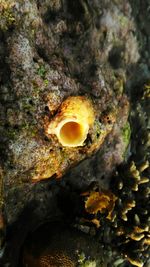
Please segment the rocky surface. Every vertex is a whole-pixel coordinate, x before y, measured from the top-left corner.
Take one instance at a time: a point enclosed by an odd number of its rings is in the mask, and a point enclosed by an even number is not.
[[[113,191],[112,187],[112,175],[121,163],[126,162],[127,166],[133,158],[137,164],[149,159],[148,127],[149,109],[149,47],[149,1],[111,1],[69,1],[65,0],[21,1],[0,0],[0,91],[0,140],[1,188],[0,192],[1,200],[1,216],[0,220],[2,261],[4,266],[17,266],[20,249],[28,232],[48,220],[62,219],[82,229],[80,219],[84,217],[84,206],[80,194],[92,187],[96,184],[96,188]],[[95,113],[95,125],[90,131],[83,147],[71,148],[63,147],[54,136],[47,135],[46,126],[58,112],[61,104],[67,97],[78,95],[89,97],[92,102]],[[119,249],[114,247],[114,255],[110,256],[110,263],[120,259],[115,254],[118,249],[122,253],[127,250],[121,250],[117,240]],[[111,238],[107,241],[108,247],[106,254],[111,252]],[[12,249],[15,245],[17,251],[13,254]],[[105,240],[100,238],[101,241],[105,247]],[[110,226],[108,221],[106,233]],[[146,264],[146,260],[142,258],[142,262]],[[141,139],[144,145],[140,145]]]

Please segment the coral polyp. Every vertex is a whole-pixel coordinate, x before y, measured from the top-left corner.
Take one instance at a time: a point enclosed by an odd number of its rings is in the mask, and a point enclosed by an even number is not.
[[[94,112],[91,101],[87,98],[82,96],[71,96],[73,97],[68,97],[62,104],[60,108],[60,110],[54,118],[50,123],[47,130],[48,134],[55,134],[62,145],[63,146],[70,147],[74,147],[83,146],[85,141],[87,137],[88,132],[90,128],[94,122]]]

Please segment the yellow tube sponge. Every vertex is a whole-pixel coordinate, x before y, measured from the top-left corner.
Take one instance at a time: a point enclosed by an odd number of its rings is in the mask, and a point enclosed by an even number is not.
[[[58,113],[50,123],[48,126],[47,133],[50,134],[55,134],[62,145],[62,146],[71,147],[75,147],[82,146],[84,145],[84,141],[86,140],[89,129],[93,124],[95,119],[93,107],[91,102],[87,97],[83,96],[70,96],[63,102]]]

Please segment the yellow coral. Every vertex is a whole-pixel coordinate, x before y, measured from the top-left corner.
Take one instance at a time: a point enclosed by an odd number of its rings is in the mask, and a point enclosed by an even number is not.
[[[15,20],[12,9],[14,5],[15,5],[13,1],[9,0],[0,0],[0,29],[5,30],[7,30],[13,23],[14,25]]]
[[[91,192],[90,195],[85,202],[85,208],[88,213],[93,214],[97,214],[98,212],[102,213],[106,211],[108,211],[107,219],[111,220],[112,218],[112,213],[114,209],[115,203],[116,199],[117,200],[116,196],[109,192]]]
[[[139,267],[143,267],[144,264],[139,260],[139,261],[133,259],[129,257],[128,256],[128,261],[133,265]]]
[[[150,98],[150,84],[144,86],[144,91],[142,99]]]
[[[62,104],[59,111],[52,121],[50,123],[48,126],[47,133],[50,134],[55,134],[62,145],[68,147],[74,147],[83,146],[89,130],[92,125],[93,125],[94,121],[94,112],[93,107],[91,101],[87,98],[83,96],[71,96],[66,99]]]

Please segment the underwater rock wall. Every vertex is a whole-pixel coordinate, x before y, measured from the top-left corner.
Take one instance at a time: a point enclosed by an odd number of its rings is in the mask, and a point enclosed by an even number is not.
[[[125,162],[128,170],[132,159],[138,166],[146,161],[149,148],[148,120],[149,116],[149,72],[148,27],[141,23],[146,9],[148,21],[148,1],[138,1],[138,5],[142,12],[139,16],[135,1],[92,1],[86,1],[82,0],[74,1],[65,0],[21,1],[0,0],[0,111],[0,178],[1,215],[0,219],[1,237],[1,247],[5,248],[3,262],[15,266],[20,248],[29,230],[36,227],[50,218],[67,216],[73,225],[77,219],[80,226],[84,212],[83,198],[80,198],[80,194],[89,190],[109,190],[117,195],[116,188],[112,181],[118,165]],[[64,146],[55,135],[47,132],[48,126],[60,115],[62,105],[71,97],[86,98],[91,103],[94,116],[94,121],[86,133],[82,146],[70,147]],[[11,250],[12,244],[17,244],[16,255],[13,255]],[[67,209],[67,197],[71,198],[75,197]],[[24,232],[22,239],[18,240],[17,233]],[[65,204],[61,206],[57,202],[62,198]],[[110,226],[110,221],[105,228],[112,227],[115,236],[114,225]],[[126,250],[123,245],[122,252],[125,256]],[[81,210],[77,208],[77,203],[81,205]],[[68,213],[72,208],[72,214],[68,215]],[[28,216],[28,224],[24,226]],[[104,215],[104,225],[107,220]],[[142,264],[146,259],[141,258]],[[120,221],[120,217],[116,217],[116,220]]]

